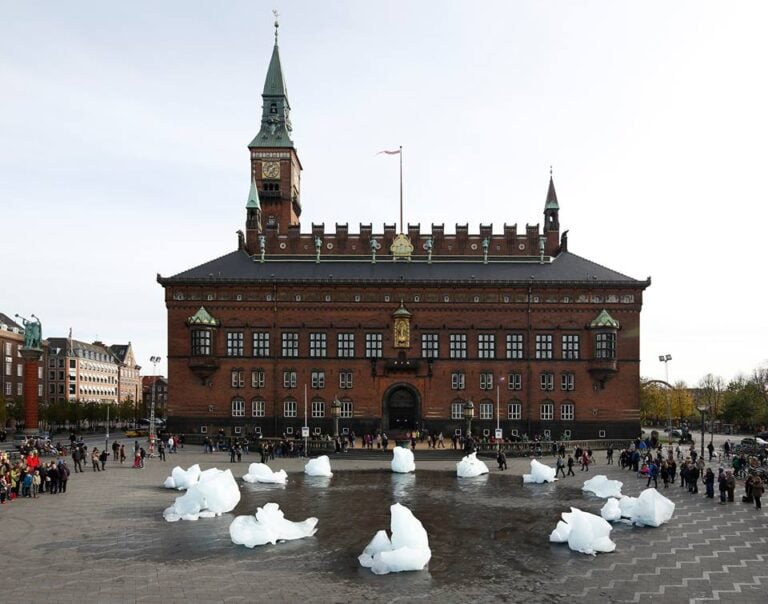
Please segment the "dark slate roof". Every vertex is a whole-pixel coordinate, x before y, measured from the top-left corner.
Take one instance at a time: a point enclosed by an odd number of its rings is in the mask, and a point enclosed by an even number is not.
[[[374,264],[369,258],[328,256],[317,263],[313,256],[291,257],[282,256],[271,259],[268,255],[264,263],[242,251],[236,251],[171,277],[158,277],[158,282],[164,285],[178,283],[238,283],[281,282],[402,282],[527,283],[531,281],[557,283],[572,282],[647,287],[651,280],[639,281],[569,252],[563,252],[549,262],[540,263],[537,257],[525,260],[508,258],[504,259],[490,257],[486,265],[477,257],[462,260],[456,258],[434,259],[430,265],[423,257],[409,262],[394,262],[386,257],[379,257]]]
[[[24,333],[23,327],[17,323],[7,315],[3,313],[0,313],[0,323],[7,325],[8,329],[17,328],[19,331],[19,333]]]
[[[109,348],[112,353],[120,362],[124,362],[129,349],[129,345],[110,345]]]

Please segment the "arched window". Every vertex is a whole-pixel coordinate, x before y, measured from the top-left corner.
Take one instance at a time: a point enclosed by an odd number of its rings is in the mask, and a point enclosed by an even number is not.
[[[520,401],[516,399],[512,399],[508,404],[508,408],[507,419],[512,420],[520,420],[522,413],[521,414],[522,405]]]
[[[551,400],[547,400],[540,404],[540,419],[543,421],[550,421],[554,419],[554,404]]]
[[[566,401],[561,404],[560,411],[560,419],[564,421],[573,421],[575,418],[575,406],[573,402],[569,401]]]
[[[265,401],[262,399],[257,397],[252,399],[251,403],[252,411],[252,417],[265,417]]]
[[[231,408],[233,417],[244,417],[245,413],[245,400],[240,397],[236,397],[232,399]]]

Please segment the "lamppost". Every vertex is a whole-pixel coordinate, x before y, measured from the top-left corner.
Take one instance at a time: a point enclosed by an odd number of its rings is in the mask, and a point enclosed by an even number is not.
[[[471,436],[471,424],[474,414],[474,405],[472,401],[468,400],[465,404],[463,408],[464,413],[464,417],[467,422],[467,438],[469,439]]]
[[[108,451],[109,447],[109,431],[110,423],[109,425],[110,419],[110,405],[109,401],[106,401],[106,424],[105,447],[105,451]]]
[[[496,392],[497,395],[496,400],[496,406],[497,424],[496,429],[495,438],[497,445],[497,451],[500,451],[501,432],[500,423],[500,384],[504,382],[504,378],[500,377],[497,383]]]
[[[334,438],[339,437],[339,419],[342,405],[338,398],[339,397],[335,397],[330,407],[331,415],[333,419],[334,423]]]
[[[158,356],[151,356],[150,361],[153,365],[152,389],[151,394],[150,427],[149,425],[150,457],[154,455],[156,434],[155,425],[155,397],[157,377],[156,366],[162,358]]]
[[[668,419],[667,431],[668,437],[668,444],[671,445],[672,420],[671,409],[671,402],[669,388],[669,383],[668,362],[672,360],[672,356],[669,354],[664,355],[660,355],[659,360],[664,363],[665,369],[665,381],[667,385],[666,396],[667,401]]]
[[[708,406],[704,404],[699,404],[696,408],[701,414],[701,459],[704,460],[704,449],[705,427],[705,414],[708,409]]]

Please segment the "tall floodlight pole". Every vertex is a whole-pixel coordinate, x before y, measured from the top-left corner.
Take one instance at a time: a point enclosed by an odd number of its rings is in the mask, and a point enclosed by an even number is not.
[[[303,431],[304,441],[304,456],[307,457],[308,453],[307,446],[308,448],[308,432],[309,434],[307,411],[307,386],[305,382],[304,389],[304,427]]]
[[[669,381],[668,364],[672,359],[672,357],[669,353],[665,355],[660,355],[659,360],[664,363],[665,369],[665,381],[667,385],[666,397],[667,401],[668,419],[667,431],[668,437],[668,444],[671,445],[672,420],[671,409],[671,401],[669,389],[670,389]]]
[[[149,425],[150,456],[154,455],[156,435],[155,420],[155,398],[157,377],[156,366],[162,358],[158,356],[151,356],[150,361],[153,365],[152,387],[151,394],[150,427]]]

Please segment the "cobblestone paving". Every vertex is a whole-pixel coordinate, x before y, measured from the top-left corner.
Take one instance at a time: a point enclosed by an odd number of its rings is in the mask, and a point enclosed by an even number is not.
[[[303,558],[318,554],[298,541],[253,551],[227,543],[230,516],[194,522],[165,523],[160,512],[172,502],[175,493],[159,487],[174,465],[188,466],[199,461],[205,467],[229,468],[228,457],[205,455],[188,449],[164,463],[151,459],[143,471],[109,462],[107,472],[72,474],[68,494],[15,501],[0,508],[0,523],[5,541],[3,601],[49,602],[281,602],[294,601],[347,603],[351,601],[400,602],[670,602],[765,602],[768,595],[768,513],[739,502],[724,506],[675,486],[661,491],[678,505],[672,522],[656,530],[616,524],[612,536],[617,545],[616,553],[593,557],[571,552],[566,545],[546,544],[541,569],[521,562],[512,582],[499,580],[498,565],[513,562],[488,559],[483,575],[438,581],[447,558],[484,557],[483,548],[463,549],[460,542],[447,552],[434,550],[430,571],[378,577],[356,566],[359,551],[331,550],[308,566]],[[636,496],[646,484],[629,472],[601,464],[560,484],[572,488],[598,472],[625,481],[624,493]],[[388,458],[383,461],[334,461],[334,471],[388,467]],[[598,513],[603,501],[583,494],[574,497],[573,506]],[[505,478],[517,481],[528,468],[526,460],[513,460]],[[453,469],[451,461],[419,462],[418,471]],[[274,466],[300,473],[302,460],[282,460]],[[478,531],[502,529],[508,518],[497,527],[477,527]],[[235,469],[236,476],[246,472],[246,461]],[[344,513],[334,509],[322,513]]]

